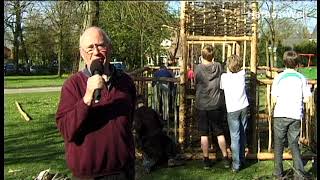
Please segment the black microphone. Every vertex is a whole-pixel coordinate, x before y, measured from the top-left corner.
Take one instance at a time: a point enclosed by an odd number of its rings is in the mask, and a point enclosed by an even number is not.
[[[99,59],[97,60],[92,61],[92,62],[90,66],[90,70],[92,75],[93,75],[99,74],[101,76],[103,72],[103,70],[104,68],[102,63]],[[101,89],[96,89],[94,92],[94,102],[97,103],[98,103],[101,97]]]

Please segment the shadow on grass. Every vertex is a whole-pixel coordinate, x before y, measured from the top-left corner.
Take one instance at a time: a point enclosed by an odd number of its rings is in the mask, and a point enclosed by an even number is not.
[[[54,117],[54,114],[49,114],[46,119],[49,121],[54,121],[45,123],[44,121],[37,122],[35,121],[30,121],[23,129],[19,127],[10,127],[11,131],[9,135],[5,135],[4,144],[4,164],[7,165],[23,163],[46,162],[56,161],[62,159],[64,154],[63,140],[55,124]]]
[[[254,167],[242,170],[238,173],[232,173],[231,169],[225,169],[220,161],[214,163],[210,169],[206,170],[203,169],[203,164],[201,160],[188,160],[184,166],[180,166],[171,168],[164,167],[160,167],[154,170],[149,174],[144,173],[140,163],[137,163],[138,167],[136,168],[137,172],[136,180],[147,180],[151,179],[164,180],[203,180],[228,179],[253,179],[256,174],[251,172],[255,169]],[[255,161],[248,161],[248,167],[255,164]]]

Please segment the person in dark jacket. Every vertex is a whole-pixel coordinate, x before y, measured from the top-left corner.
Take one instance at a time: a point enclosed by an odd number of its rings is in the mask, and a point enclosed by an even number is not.
[[[175,92],[174,84],[171,82],[159,81],[155,81],[151,84],[153,85],[154,93],[154,102],[158,103],[154,103],[154,107],[153,108],[162,116],[164,120],[169,120],[169,111],[170,101]],[[161,65],[159,70],[158,70],[154,73],[154,77],[159,78],[163,77],[170,78],[174,78],[173,74],[165,65]]]
[[[203,152],[204,160],[204,168],[209,169],[211,165],[211,161],[209,159],[209,151],[208,153],[209,143],[208,137],[212,132],[213,136],[217,136],[218,143],[223,155],[223,163],[225,168],[229,168],[230,164],[228,160],[226,142],[224,134],[222,125],[225,120],[224,116],[225,112],[225,108],[224,97],[220,88],[220,78],[223,71],[222,65],[218,62],[215,62],[213,56],[213,47],[210,45],[206,45],[201,52],[202,59],[202,63],[198,65],[195,70],[195,85],[196,91],[195,106],[198,112],[198,125],[199,131],[201,138],[201,147]]]
[[[180,165],[184,163],[177,158],[177,150],[176,145],[171,138],[166,135],[163,131],[163,123],[157,112],[151,108],[145,106],[144,101],[145,101],[142,95],[138,95],[137,98],[137,108],[134,114],[134,121],[133,125],[135,132],[135,140],[137,149],[142,152],[143,160],[143,167],[146,173],[148,173],[158,165],[161,165],[165,163],[170,167]]]
[[[134,140],[132,130],[132,124],[136,98],[136,91],[134,83],[130,76],[121,71],[116,70],[110,63],[111,41],[107,35],[101,28],[95,27],[88,27],[80,37],[80,53],[86,65],[84,69],[74,74],[64,82],[61,92],[60,100],[56,114],[56,120],[57,126],[64,139],[65,149],[65,156],[68,166],[72,173],[74,180],[104,180],[108,179],[131,180],[135,179],[135,153]],[[102,64],[102,75],[92,73],[91,64],[98,62]],[[101,96],[100,101],[95,102],[94,93],[97,89],[101,89]]]

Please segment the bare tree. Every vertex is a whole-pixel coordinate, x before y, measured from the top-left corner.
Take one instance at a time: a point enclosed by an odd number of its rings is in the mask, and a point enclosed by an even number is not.
[[[80,36],[84,31],[86,29],[91,26],[97,26],[99,22],[99,6],[99,1],[87,1],[82,4],[82,8],[84,12],[85,16],[83,22],[82,30]],[[80,59],[78,63],[73,67],[73,71],[74,73],[77,69],[79,71],[82,70],[85,66],[84,60],[83,62],[80,56]]]
[[[13,36],[13,57],[15,64],[16,62],[16,67],[18,66],[20,57],[19,56],[20,45],[22,48],[22,50],[25,61],[29,62],[28,61],[28,56],[25,44],[24,42],[22,25],[23,17],[23,13],[27,12],[26,11],[26,8],[32,4],[32,2],[22,1],[5,1],[4,5],[5,11],[5,18],[4,16],[5,29],[8,30],[9,28]]]
[[[305,20],[306,17],[316,17],[316,6],[310,6],[310,4],[301,3],[298,7],[298,2],[282,2],[271,0],[262,1],[259,8],[261,21],[260,24],[260,30],[265,39],[266,56],[267,62],[270,56],[270,61],[266,63],[272,67],[275,65],[276,57],[275,52],[276,54],[275,48],[281,41],[289,36],[298,28],[300,28],[298,25],[300,20]],[[299,12],[301,12],[302,16],[298,16]],[[270,51],[268,50],[268,46],[272,50]]]
[[[56,49],[58,56],[58,70],[57,74],[60,78],[61,77],[62,67],[62,62],[66,56],[66,51],[64,50],[68,48],[68,42],[70,39],[72,35],[69,35],[75,32],[76,33],[78,32],[76,20],[77,20],[77,13],[79,6],[80,8],[80,4],[79,2],[67,1],[54,1],[44,6],[47,16],[47,17],[50,22],[55,33],[56,43]]]

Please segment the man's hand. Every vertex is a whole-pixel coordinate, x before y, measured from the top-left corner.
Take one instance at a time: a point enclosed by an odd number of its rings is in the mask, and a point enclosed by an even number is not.
[[[87,83],[86,92],[83,98],[84,103],[90,106],[93,98],[94,91],[97,89],[102,89],[105,81],[104,80],[101,75],[96,74],[88,78]]]

